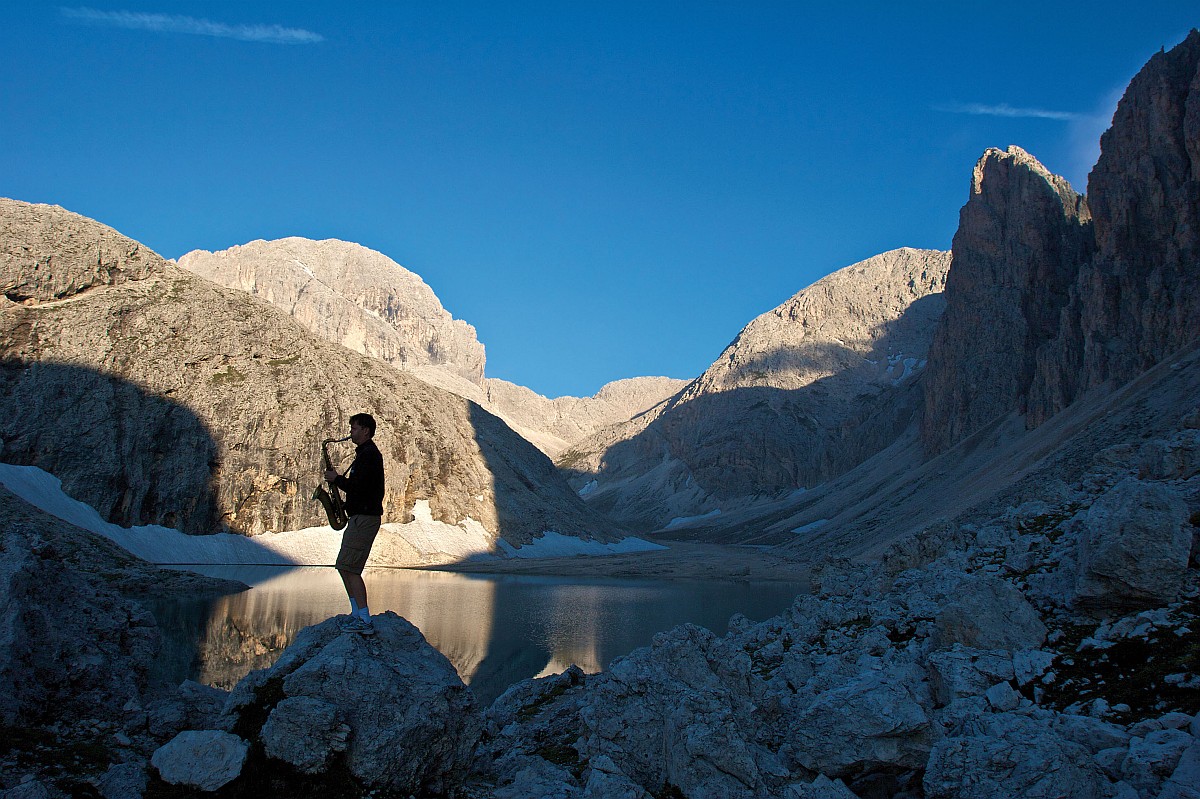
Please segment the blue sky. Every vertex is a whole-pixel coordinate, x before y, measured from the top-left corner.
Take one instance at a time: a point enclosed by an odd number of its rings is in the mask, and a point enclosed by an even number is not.
[[[1144,61],[1200,24],[1200,7],[1192,2],[979,3],[429,2],[174,2],[0,3],[0,196],[59,205],[103,222],[168,256],[293,235],[350,240],[379,250],[424,278],[452,314],[475,325],[488,353],[487,373],[550,395],[591,395],[606,381],[639,375],[697,376],[748,321],[835,269],[899,246],[949,248],[974,164],[986,147],[1019,144],[1082,191],[1118,96]]]

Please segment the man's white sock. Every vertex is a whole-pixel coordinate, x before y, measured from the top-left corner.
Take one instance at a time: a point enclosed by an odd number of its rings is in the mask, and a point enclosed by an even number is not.
[[[370,616],[369,611],[367,607],[357,608],[354,612],[354,614],[366,622],[370,623]]]
[[[351,606],[351,615],[358,615],[359,607],[354,599],[350,597],[349,601]]]

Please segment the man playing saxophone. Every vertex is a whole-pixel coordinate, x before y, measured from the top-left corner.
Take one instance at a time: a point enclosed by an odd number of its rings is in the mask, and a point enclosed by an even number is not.
[[[376,425],[374,418],[365,412],[350,416],[350,439],[356,446],[356,453],[353,463],[343,476],[330,467],[325,473],[326,481],[345,492],[344,509],[348,517],[336,565],[345,587],[351,606],[351,615],[341,625],[346,631],[369,635],[375,632],[368,609],[366,589],[362,574],[372,546],[381,524],[384,489],[384,472],[382,455],[373,441]]]

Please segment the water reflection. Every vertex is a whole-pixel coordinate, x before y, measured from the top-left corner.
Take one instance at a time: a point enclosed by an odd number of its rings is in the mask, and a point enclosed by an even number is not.
[[[649,643],[654,634],[688,621],[724,633],[729,616],[738,611],[753,619],[764,619],[785,609],[800,587],[781,583],[762,584],[468,575],[397,569],[368,569],[365,574],[373,614],[389,609],[410,620],[452,664],[485,704],[520,679],[555,673],[574,663],[590,673],[602,670],[612,659]],[[158,676],[171,684],[186,678],[228,689],[250,670],[270,666],[301,629],[349,609],[335,569],[317,568],[241,567],[194,567],[206,574],[240,580],[252,586],[251,591],[207,601],[161,601],[152,606],[167,641]]]

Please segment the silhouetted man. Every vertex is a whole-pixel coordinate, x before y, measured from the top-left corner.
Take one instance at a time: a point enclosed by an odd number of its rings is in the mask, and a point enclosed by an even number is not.
[[[335,469],[328,469],[324,477],[329,483],[345,492],[345,510],[348,518],[336,564],[344,584],[351,606],[351,615],[341,624],[344,630],[371,636],[375,631],[369,613],[365,584],[361,576],[375,538],[381,526],[384,489],[383,456],[373,441],[376,425],[375,420],[368,414],[360,413],[350,417],[350,439],[357,447],[354,461],[345,474],[340,476]]]

